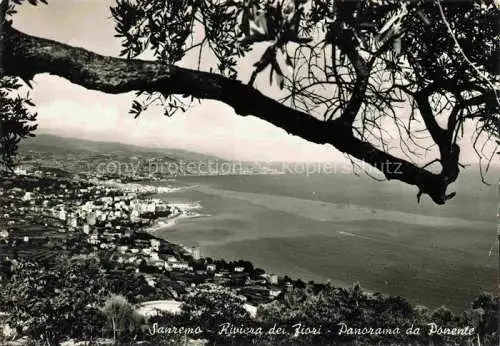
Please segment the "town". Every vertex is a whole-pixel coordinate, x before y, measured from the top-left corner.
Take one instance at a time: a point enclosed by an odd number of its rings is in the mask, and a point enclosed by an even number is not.
[[[89,151],[75,151],[62,146],[55,150],[30,150],[19,155],[19,162],[14,171],[3,175],[0,181],[0,345],[40,345],[86,346],[95,345],[162,345],[251,344],[255,345],[372,344],[380,342],[380,335],[342,333],[342,323],[356,321],[352,327],[394,328],[427,330],[429,322],[447,328],[476,328],[485,346],[496,337],[497,298],[488,293],[481,294],[463,314],[455,314],[443,307],[433,311],[421,306],[413,306],[402,297],[364,291],[358,283],[348,286],[335,286],[330,282],[320,283],[271,274],[247,261],[204,257],[202,248],[189,247],[169,241],[167,232],[157,232],[180,218],[200,215],[185,204],[176,204],[173,192],[180,188],[171,174],[159,175],[136,171],[135,175],[88,168],[109,156]],[[469,344],[479,336],[462,336],[424,333],[418,334],[397,333],[383,336],[395,344]],[[135,153],[115,154],[124,162]]]
[[[78,262],[96,258],[105,276],[118,281],[127,275],[132,275],[142,283],[129,297],[146,317],[164,309],[168,312],[175,313],[186,297],[200,288],[228,289],[243,299],[245,309],[254,317],[259,304],[266,303],[278,298],[283,291],[291,288],[291,281],[279,279],[277,275],[270,275],[246,261],[227,262],[220,259],[202,258],[200,248],[190,248],[158,238],[148,232],[154,225],[179,216],[184,212],[178,206],[166,204],[158,195],[170,192],[170,188],[132,183],[123,183],[112,180],[100,181],[93,179],[87,181],[52,171],[32,170],[23,167],[16,169],[15,174],[0,182],[0,284],[8,282],[9,278],[24,267],[26,262],[44,268],[49,268],[62,254]]]

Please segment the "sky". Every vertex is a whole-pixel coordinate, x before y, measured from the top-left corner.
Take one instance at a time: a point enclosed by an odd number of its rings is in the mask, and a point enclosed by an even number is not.
[[[288,135],[285,131],[254,117],[240,117],[227,105],[214,101],[203,101],[184,113],[179,113],[172,117],[164,117],[159,110],[148,111],[135,120],[128,112],[134,94],[111,95],[88,90],[58,77],[44,74],[36,76],[30,94],[37,105],[39,128],[39,133],[48,133],[67,137],[116,142],[153,147],[178,148],[215,155],[228,159],[255,161],[332,161],[348,163],[344,155],[331,146],[313,144],[295,136]],[[110,17],[109,6],[113,4],[114,0],[50,0],[48,5],[31,6],[23,5],[14,18],[14,26],[23,32],[81,47],[103,55],[118,56],[120,49],[120,40],[114,37],[114,23]],[[463,150],[464,161],[469,162],[476,160],[470,145],[466,145]],[[188,58],[180,64],[187,67],[194,65],[194,59]],[[242,69],[242,79],[247,80],[251,69]]]

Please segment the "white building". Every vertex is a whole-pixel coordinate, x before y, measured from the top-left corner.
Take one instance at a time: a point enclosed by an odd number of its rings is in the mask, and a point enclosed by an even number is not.
[[[214,264],[209,264],[206,266],[206,270],[212,272],[214,272],[216,269],[216,265]]]
[[[74,228],[78,227],[77,226],[77,218],[75,216],[71,215],[68,219],[68,226]]]
[[[167,259],[168,262],[171,263],[176,263],[177,261],[177,259],[176,258],[172,256],[168,256]]]
[[[194,260],[199,260],[201,257],[201,251],[199,247],[193,247],[191,250],[192,256]]]
[[[139,220],[140,216],[140,213],[138,209],[135,208],[131,211],[130,216],[130,220],[131,222],[135,222]]]
[[[64,209],[59,211],[59,215],[58,218],[63,221],[66,221],[67,215],[66,211]]]
[[[84,224],[83,227],[83,231],[85,234],[89,234],[90,232],[90,228],[89,224]]]
[[[187,263],[183,263],[177,262],[178,263],[174,263],[170,266],[174,269],[179,269],[184,270],[188,269],[189,265]]]
[[[30,192],[26,192],[24,196],[22,198],[23,201],[30,201],[32,198],[32,193]]]
[[[90,244],[95,245],[99,243],[98,236],[98,234],[94,233],[89,236],[88,241]]]
[[[87,215],[87,223],[92,226],[96,224],[97,218],[95,213],[91,212]]]
[[[150,256],[150,257],[152,261],[156,261],[160,260],[159,255],[157,252],[152,252]]]
[[[274,274],[271,274],[269,277],[269,283],[275,285],[279,284],[278,283],[278,275]]]
[[[150,241],[151,245],[151,249],[152,248],[156,251],[158,251],[160,247],[160,241],[156,239],[151,239]]]

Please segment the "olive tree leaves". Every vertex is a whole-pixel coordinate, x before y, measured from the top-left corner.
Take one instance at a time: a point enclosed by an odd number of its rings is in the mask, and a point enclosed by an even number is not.
[[[23,138],[29,137],[33,137],[37,126],[35,123],[37,114],[32,112],[31,108],[35,106],[28,94],[24,97],[19,95],[18,91],[22,86],[18,78],[3,75],[3,38],[6,33],[2,32],[6,29],[6,18],[16,13],[15,6],[23,4],[24,0],[7,0],[2,0],[2,6],[3,10],[0,20],[2,21],[1,25],[0,34],[2,38],[0,41],[0,67],[1,71],[0,78],[0,175],[6,172],[12,171],[15,164],[15,156],[17,155],[18,145]],[[39,3],[47,4],[47,0],[27,0],[28,3],[35,6]]]
[[[122,38],[122,46],[121,57],[134,58],[142,54],[152,54],[157,61],[166,65],[174,64],[182,59],[187,51],[195,47],[193,35],[197,12],[200,5],[198,0],[159,1],[129,0],[118,0],[115,6],[111,8],[111,13],[116,22],[116,37]],[[171,116],[178,111],[185,111],[193,100],[175,95],[167,95],[157,92],[152,93],[138,92],[129,112],[136,118],[144,111],[153,106],[158,106],[162,107],[166,116]]]
[[[15,156],[17,155],[18,145],[21,140],[27,137],[34,137],[34,132],[37,127],[36,121],[37,113],[32,112],[31,108],[35,106],[27,94],[24,98],[15,92],[23,85],[16,78],[10,77],[4,77],[0,79],[0,173],[12,170],[15,164]]]

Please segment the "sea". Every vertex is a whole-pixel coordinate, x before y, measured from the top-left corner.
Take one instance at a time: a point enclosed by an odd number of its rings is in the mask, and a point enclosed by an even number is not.
[[[483,291],[494,292],[498,282],[498,245],[497,241],[498,175],[488,175],[491,185],[483,184],[478,170],[463,172],[459,180],[449,187],[449,192],[456,191],[457,195],[445,205],[438,206],[424,196],[418,204],[417,188],[394,181],[379,182],[369,177],[350,174],[293,174],[178,177],[162,184],[181,188],[174,192],[159,195],[166,202],[180,204],[189,209],[190,216],[177,219],[167,227],[157,230],[154,234],[171,242],[200,247],[203,256],[231,260],[246,259],[267,272],[299,278],[304,281],[327,282],[343,286],[359,283],[366,291],[402,296],[414,304],[434,308],[445,306],[455,311],[461,311],[469,307],[474,298]]]

